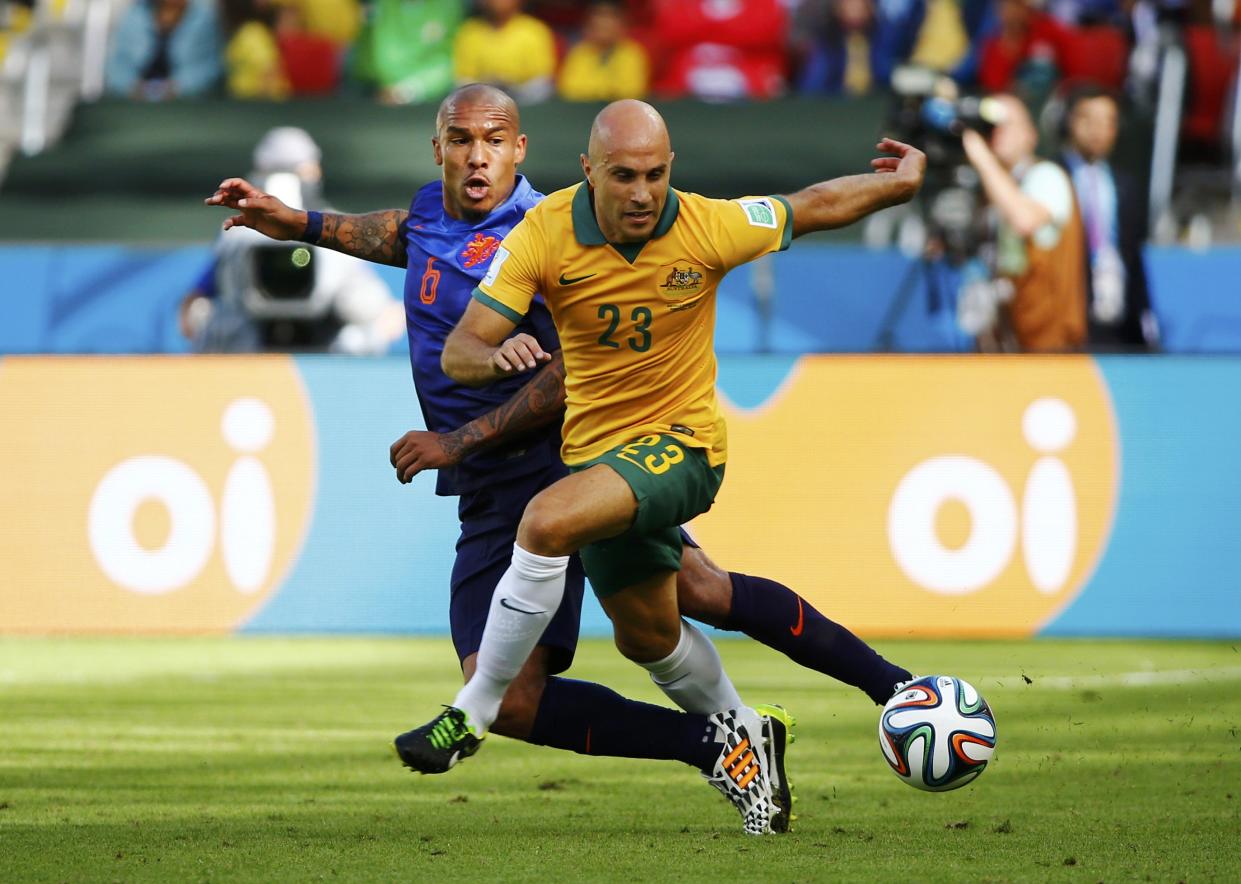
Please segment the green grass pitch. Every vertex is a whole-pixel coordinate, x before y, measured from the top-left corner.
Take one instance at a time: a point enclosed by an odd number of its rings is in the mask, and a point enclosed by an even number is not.
[[[444,639],[23,639],[0,639],[0,881],[616,880],[943,881],[1241,881],[1241,650],[1237,644],[1115,641],[879,642],[881,652],[920,673],[951,672],[975,683],[995,709],[1000,740],[993,763],[979,780],[959,792],[926,795],[899,782],[882,761],[876,738],[877,709],[862,695],[744,640],[720,641],[727,666],[747,700],[783,702],[800,721],[788,763],[800,800],[793,834],[747,839],[733,810],[691,770],[677,763],[592,758],[491,738],[478,755],[445,776],[421,778],[402,769],[389,749],[393,735],[430,717],[456,689],[455,659]],[[663,702],[641,670],[622,660],[608,642],[584,642],[573,675],[605,681],[634,697]]]

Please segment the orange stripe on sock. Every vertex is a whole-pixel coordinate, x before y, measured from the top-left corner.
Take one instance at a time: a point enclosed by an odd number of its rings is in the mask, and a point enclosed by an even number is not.
[[[749,748],[749,743],[748,739],[743,739],[739,745],[725,758],[722,764],[726,769],[730,766],[734,760]]]

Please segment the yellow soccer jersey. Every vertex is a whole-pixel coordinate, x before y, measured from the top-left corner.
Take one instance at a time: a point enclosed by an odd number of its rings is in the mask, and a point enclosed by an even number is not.
[[[726,461],[726,431],[715,393],[716,361],[713,346],[717,284],[730,269],[767,253],[787,248],[792,236],[791,209],[781,196],[719,200],[671,190],[651,239],[639,246],[608,244],[597,223],[588,186],[581,184],[553,193],[532,209],[504,240],[473,297],[517,322],[540,292],[549,306],[561,341],[566,367],[567,406],[562,453],[565,463],[575,466],[646,433],[674,433],[690,446],[706,449],[712,467]]]

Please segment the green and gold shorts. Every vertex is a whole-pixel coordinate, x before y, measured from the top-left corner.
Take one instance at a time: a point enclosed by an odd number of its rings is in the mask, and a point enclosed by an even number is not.
[[[709,510],[723,481],[725,466],[710,467],[705,450],[686,446],[678,437],[668,434],[650,434],[614,448],[587,462],[570,468],[576,472],[604,463],[617,472],[631,488],[638,505],[634,524],[622,535],[587,545],[579,553],[595,593],[602,599],[663,571],[679,571],[683,545],[680,525]]]

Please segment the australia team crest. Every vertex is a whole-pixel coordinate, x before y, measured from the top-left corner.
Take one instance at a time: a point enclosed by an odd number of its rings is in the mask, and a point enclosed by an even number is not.
[[[656,274],[656,283],[657,289],[662,298],[667,301],[680,302],[692,299],[701,293],[706,283],[706,272],[704,266],[688,261],[678,261],[660,267]]]

